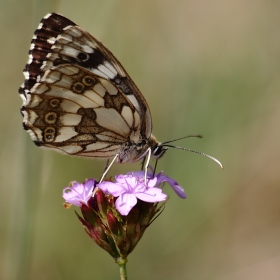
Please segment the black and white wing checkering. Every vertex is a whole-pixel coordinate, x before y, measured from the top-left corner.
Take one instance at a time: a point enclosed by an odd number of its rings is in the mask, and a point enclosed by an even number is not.
[[[19,92],[22,96],[23,100],[26,97],[29,91],[39,80],[42,73],[42,67],[43,63],[47,61],[47,56],[51,51],[51,49],[54,43],[54,38],[57,38],[66,26],[75,25],[76,24],[64,17],[54,14],[47,14],[41,21],[32,38],[29,53],[29,59],[23,71],[25,78],[25,80],[21,87],[20,86]]]
[[[57,14],[48,14],[41,22],[33,37],[29,54],[30,59],[24,70],[26,80],[19,92],[26,93],[35,83],[39,81],[42,74],[54,66],[69,63],[79,65],[89,70],[95,74],[107,79],[123,92],[145,119],[141,125],[141,133],[147,138],[151,135],[152,129],[151,115],[146,101],[141,93],[124,69],[120,63],[108,49],[100,42],[90,34],[71,21]]]
[[[48,14],[41,22],[33,37],[29,54],[29,60],[24,69],[25,81],[19,90],[23,103],[22,110],[24,127],[30,134],[32,139],[37,145],[57,150],[67,154],[89,157],[97,157],[106,158],[119,154],[118,162],[135,162],[145,155],[148,149],[153,149],[159,145],[151,134],[152,130],[152,122],[150,112],[146,101],[141,93],[117,59],[104,45],[87,32],[65,17],[55,14]]]

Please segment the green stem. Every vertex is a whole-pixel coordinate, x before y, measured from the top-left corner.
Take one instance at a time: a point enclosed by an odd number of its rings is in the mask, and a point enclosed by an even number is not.
[[[125,280],[129,279],[127,277],[126,264],[127,260],[125,257],[125,259],[121,257],[116,260],[116,261],[119,266],[120,272],[120,278],[121,280]]]

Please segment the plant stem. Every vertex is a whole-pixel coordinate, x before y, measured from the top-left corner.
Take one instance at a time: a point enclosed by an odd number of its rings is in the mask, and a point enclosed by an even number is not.
[[[126,265],[127,259],[125,259],[121,257],[116,260],[116,261],[119,266],[120,272],[120,278],[121,280],[125,280],[129,279],[127,277]]]

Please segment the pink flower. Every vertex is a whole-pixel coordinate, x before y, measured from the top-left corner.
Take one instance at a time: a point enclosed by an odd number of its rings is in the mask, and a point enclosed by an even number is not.
[[[158,178],[148,179],[146,185],[144,181],[144,177],[134,176],[131,174],[127,175],[122,175],[116,176],[116,183],[105,181],[97,185],[104,193],[109,193],[115,197],[117,197],[115,204],[116,208],[120,213],[122,215],[126,216],[130,211],[137,203],[137,198],[143,201],[153,203],[162,201],[166,200],[167,196],[166,194],[162,193],[162,189],[155,187]]]
[[[155,177],[150,173],[147,174],[147,181],[145,184],[145,174],[144,170],[139,172],[131,172],[125,175],[120,175],[116,176],[116,182],[111,182],[105,181],[101,183],[97,184],[97,187],[104,191],[105,193],[109,193],[115,197],[117,197],[115,204],[117,209],[121,215],[127,215],[130,211],[137,203],[137,199],[147,202],[153,203],[162,201],[166,201],[167,195],[163,193],[161,187],[162,183],[167,182],[171,186],[178,196],[182,198],[186,198],[186,195],[182,187],[178,185],[178,183],[169,177],[162,174],[164,172],[158,173]]]
[[[62,195],[66,202],[76,206],[80,207],[84,204],[85,205],[87,205],[90,198],[91,198],[95,184],[96,183],[94,179],[90,179],[83,183],[83,184],[76,182],[71,186],[66,187],[63,191],[63,195]]]
[[[88,202],[92,196],[95,185],[105,193],[109,193],[116,198],[115,205],[120,214],[126,216],[137,203],[137,199],[150,203],[155,203],[165,201],[168,196],[162,192],[163,183],[167,182],[179,197],[185,199],[186,195],[183,188],[174,180],[161,172],[156,175],[153,175],[153,169],[152,172],[147,174],[146,183],[145,180],[145,171],[130,172],[125,175],[116,175],[116,182],[104,181],[98,184],[94,179],[88,180],[82,184],[75,182],[72,187],[66,187],[63,191],[63,198],[69,203],[81,207],[84,205],[88,205]]]
[[[86,232],[99,246],[105,250],[117,261],[121,258],[124,259],[131,253],[142,237],[145,231],[155,219],[164,209],[164,205],[168,196],[162,192],[162,186],[166,181],[181,198],[186,198],[183,188],[175,181],[161,172],[154,176],[152,172],[147,174],[146,181],[144,171],[139,172],[131,172],[124,175],[118,175],[115,182],[105,181],[98,184],[93,178],[81,183],[76,182],[63,190],[63,197],[66,202],[80,207],[82,216],[75,212]]]
[[[153,169],[149,166],[151,170],[152,173],[149,173],[147,174],[147,178],[157,178],[157,182],[155,186],[158,187],[163,187],[162,183],[163,184],[166,182],[171,186],[174,191],[179,197],[183,199],[187,198],[187,196],[183,188],[173,179],[168,176],[163,174],[163,171],[162,171],[156,175],[153,174]],[[135,176],[143,177],[143,179],[145,175],[145,171],[140,171],[136,172],[131,172],[127,174],[132,174]]]

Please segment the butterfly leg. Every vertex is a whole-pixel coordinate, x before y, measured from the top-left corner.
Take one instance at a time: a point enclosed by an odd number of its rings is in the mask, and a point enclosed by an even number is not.
[[[154,178],[157,166],[158,160],[159,159],[156,159],[154,168],[153,173],[153,178]]]
[[[104,173],[108,167],[109,163],[109,159],[108,158],[104,167]]]
[[[120,154],[116,154],[110,164],[108,166],[108,162],[107,161],[106,168],[106,169],[103,174],[99,182],[100,183],[103,181],[106,175],[113,164],[117,159],[119,155]]]
[[[142,159],[141,166],[141,170],[144,170],[144,165],[146,160],[146,156]]]
[[[145,181],[145,185],[147,182],[147,171],[149,164],[151,156],[151,148],[148,148],[146,154],[148,155],[146,156],[145,155],[144,161],[146,157],[146,160],[144,167],[145,173],[144,179]]]

